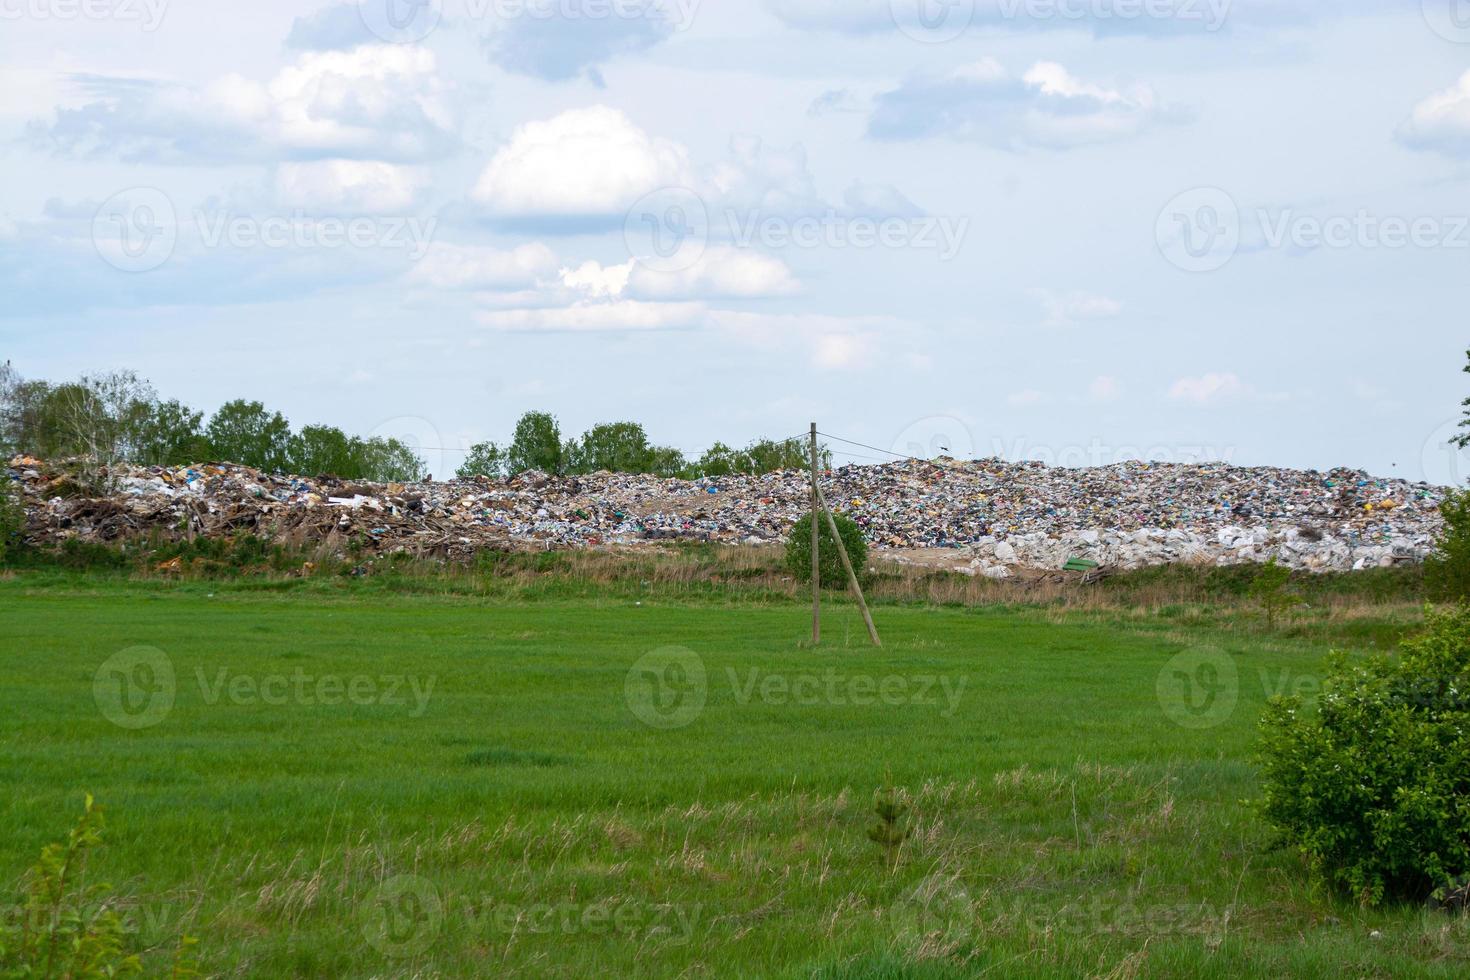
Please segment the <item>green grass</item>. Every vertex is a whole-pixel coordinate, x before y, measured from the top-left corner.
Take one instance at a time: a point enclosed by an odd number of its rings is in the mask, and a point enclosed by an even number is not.
[[[1374,630],[1353,619],[1340,635],[1296,624],[1270,635],[1217,613],[1168,606],[1145,616],[1090,610],[880,607],[881,650],[870,649],[853,607],[829,603],[823,647],[808,649],[809,610],[785,601],[678,604],[655,598],[510,600],[355,589],[279,594],[243,581],[174,583],[22,576],[0,581],[1,661],[8,697],[0,721],[0,881],[11,882],[75,820],[85,790],[109,808],[107,840],[88,873],[119,891],[156,970],[183,932],[198,937],[204,969],[225,976],[747,976],[857,978],[988,976],[1464,976],[1470,969],[1467,920],[1416,908],[1362,910],[1320,889],[1242,801],[1253,795],[1255,724],[1269,692],[1312,685],[1326,646],[1379,647],[1396,620]],[[127,730],[104,717],[120,682],[98,667],[139,645],[159,649],[175,673],[173,705],[154,726]],[[909,801],[911,835],[891,865],[868,836],[875,792],[892,786]],[[1203,657],[1234,668],[1236,681],[1200,714],[1187,712],[1169,685]],[[137,692],[167,690],[159,676],[133,672]],[[669,712],[647,713],[650,690]]]

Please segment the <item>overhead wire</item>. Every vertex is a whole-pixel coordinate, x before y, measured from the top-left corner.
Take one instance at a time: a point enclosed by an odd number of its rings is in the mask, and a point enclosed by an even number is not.
[[[823,437],[874,451],[886,453],[899,458],[922,463],[958,473],[968,472],[957,467],[949,466],[932,459],[926,459],[910,455],[852,440],[829,433],[819,431],[818,435]]]

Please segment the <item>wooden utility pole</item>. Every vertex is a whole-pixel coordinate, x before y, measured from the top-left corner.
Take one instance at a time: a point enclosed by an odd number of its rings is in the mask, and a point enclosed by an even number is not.
[[[811,480],[810,539],[812,594],[812,642],[814,646],[820,643],[820,597],[821,587],[820,576],[818,511],[819,503],[817,426],[813,421],[810,427],[810,476]]]
[[[881,647],[881,643],[858,580],[832,514],[820,487],[814,484],[819,503],[826,518],[827,524],[833,536],[852,591],[857,601],[868,632],[874,646]]]
[[[857,601],[869,635],[874,645],[881,647],[881,643],[856,574],[818,480],[818,458],[817,427],[814,421],[810,428],[811,530],[811,569],[813,620],[812,629],[812,644],[817,645],[820,641],[820,606],[821,578],[819,554],[819,533],[818,514],[823,515],[833,538],[851,589]]]

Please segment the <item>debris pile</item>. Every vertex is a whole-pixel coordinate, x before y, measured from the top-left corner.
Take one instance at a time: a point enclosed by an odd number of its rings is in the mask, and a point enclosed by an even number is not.
[[[833,508],[855,519],[876,549],[905,549],[899,560],[926,561],[922,554],[942,553],[942,564],[998,579],[1015,567],[1059,569],[1075,558],[1123,568],[1171,562],[1230,563],[1276,559],[1296,569],[1347,570],[1422,559],[1432,547],[1445,488],[1337,469],[1327,473],[1212,463],[1175,464],[1132,462],[1079,470],[989,459],[964,462],[945,460],[842,467],[823,475],[824,490]],[[807,474],[795,471],[688,481],[612,473],[562,478],[531,471],[509,478],[385,485],[268,474],[233,464],[208,464],[177,468],[120,467],[100,474],[109,491],[89,494],[67,466],[19,456],[9,462],[9,476],[21,485],[33,541],[118,541],[153,532],[172,536],[253,534],[284,543],[349,542],[373,555],[402,550],[458,560],[486,548],[580,548],[668,539],[758,544],[780,541],[808,506]]]

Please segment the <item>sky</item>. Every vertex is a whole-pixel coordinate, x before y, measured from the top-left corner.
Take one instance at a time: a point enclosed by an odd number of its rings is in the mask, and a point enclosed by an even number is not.
[[[1470,458],[1446,447],[1465,394],[1470,240],[1470,0],[429,0],[306,3],[301,0],[0,0],[0,352],[23,376],[58,379],[125,367],[205,412],[232,398],[260,399],[293,421],[409,440],[437,476],[448,476],[473,442],[506,439],[524,410],[550,410],[572,436],[599,422],[632,419],[683,451],[820,430],[873,448],[834,443],[841,463],[949,453],[1089,466],[1134,458],[1367,471],[1443,483],[1470,480]]]

